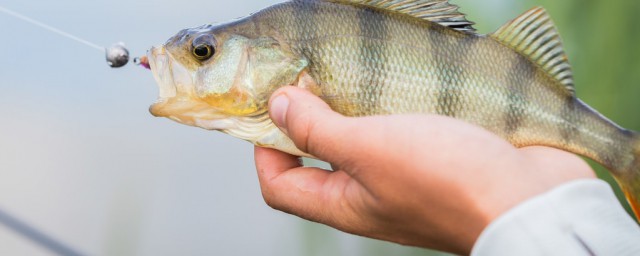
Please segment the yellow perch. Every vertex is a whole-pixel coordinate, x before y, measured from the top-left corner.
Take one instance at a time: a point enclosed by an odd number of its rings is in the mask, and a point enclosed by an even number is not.
[[[640,138],[638,133],[620,128],[575,97],[573,75],[557,31],[547,13],[541,8],[534,8],[489,35],[479,35],[457,7],[446,0],[295,0],[271,6],[248,17],[223,25],[207,25],[181,31],[162,46],[152,48],[148,56],[153,73],[160,87],[160,98],[150,109],[155,116],[167,117],[184,124],[221,131],[261,146],[273,148],[293,154],[305,156],[269,119],[267,105],[270,94],[281,86],[302,84],[301,80],[312,79],[315,85],[308,89],[323,99],[335,110],[347,116],[383,115],[409,113],[425,113],[451,116],[483,127],[497,134],[518,147],[537,145],[555,147],[591,158],[608,168],[619,182],[636,214],[640,213]]]

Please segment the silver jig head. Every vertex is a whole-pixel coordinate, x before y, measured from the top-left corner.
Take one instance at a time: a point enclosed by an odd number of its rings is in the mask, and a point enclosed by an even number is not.
[[[113,68],[118,68],[124,66],[128,63],[129,59],[129,52],[125,47],[124,43],[120,42],[115,44],[110,47],[105,49],[106,59],[109,66]]]

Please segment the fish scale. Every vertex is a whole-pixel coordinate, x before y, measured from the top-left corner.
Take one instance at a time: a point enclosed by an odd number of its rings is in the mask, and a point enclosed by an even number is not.
[[[162,97],[150,109],[154,115],[168,117],[182,123],[213,130],[219,130],[261,146],[273,148],[296,155],[313,157],[299,150],[268,118],[268,100],[272,92],[283,85],[296,85],[305,87],[320,97],[336,111],[351,117],[397,114],[435,114],[453,117],[482,127],[502,137],[517,147],[537,145],[554,147],[592,158],[609,169],[621,185],[637,214],[640,208],[640,136],[635,132],[620,128],[575,97],[572,72],[555,26],[543,8],[534,8],[489,35],[479,35],[454,5],[445,0],[295,0],[275,5],[231,23],[183,30],[164,45],[151,50],[149,56],[151,66],[164,96],[177,90],[176,97]]]
[[[348,5],[335,5],[321,1],[295,1],[288,5],[284,5],[265,11],[266,23],[273,22],[274,27],[288,27],[292,23],[297,30],[287,30],[284,34],[294,51],[312,61],[309,67],[311,74],[323,90],[321,97],[325,97],[332,108],[348,116],[363,116],[385,114],[416,113],[428,113],[452,116],[482,126],[508,139],[517,146],[544,145],[584,152],[586,144],[567,141],[566,137],[576,132],[575,121],[584,119],[577,110],[564,115],[566,98],[558,97],[557,91],[543,85],[556,83],[544,72],[519,54],[488,38],[483,38],[453,30],[448,30],[441,26],[394,13],[387,15],[383,9],[377,12]],[[379,58],[370,53],[377,48],[385,57],[387,52],[394,52],[383,66],[406,66],[415,67],[415,73],[395,73],[390,69],[378,70],[371,68]],[[389,95],[400,98],[393,104],[372,106],[362,97],[373,97],[371,88],[384,87],[383,98]],[[396,79],[403,77],[416,77],[408,85],[409,90],[396,93],[399,84],[384,83],[381,73]],[[378,38],[366,33],[387,26],[386,38]],[[424,101],[408,99],[406,95],[430,95]],[[609,130],[617,134],[618,129],[606,122],[600,131]],[[470,93],[470,87],[481,87],[484,91],[479,94]],[[308,15],[284,15],[285,13],[304,12]],[[609,156],[593,154],[592,156],[608,160]],[[524,116],[516,112],[530,109]],[[531,89],[517,90],[518,86]],[[627,144],[622,139],[616,144]],[[377,103],[390,102],[378,99]],[[508,98],[520,98],[514,102]],[[353,24],[359,24],[358,29],[354,28]],[[320,24],[331,24],[327,26],[317,26]],[[367,24],[364,30],[361,24]],[[550,97],[558,100],[549,101]],[[505,113],[498,116],[494,113]]]

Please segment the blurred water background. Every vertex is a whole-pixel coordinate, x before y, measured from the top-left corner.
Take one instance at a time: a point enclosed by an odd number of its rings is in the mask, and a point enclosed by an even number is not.
[[[226,135],[185,126],[151,116],[146,109],[157,98],[157,89],[150,72],[131,65],[119,70],[108,69],[100,52],[0,13],[0,204],[0,212],[15,217],[82,254],[93,255],[412,255],[440,255],[435,252],[356,237],[270,209],[262,200],[254,169],[252,145]],[[636,24],[636,17],[640,10],[640,1],[620,0],[454,0],[483,33],[490,32],[537,4],[546,7],[558,25],[574,68],[579,97],[624,127],[640,130],[640,51],[640,28]],[[14,10],[102,45],[124,40],[133,55],[141,55],[152,45],[161,43],[180,29],[211,22],[219,23],[243,16],[280,1],[268,0],[206,1],[200,0],[170,1],[163,0],[29,1],[5,0],[0,5]],[[50,251],[30,241],[7,226],[0,224],[0,255],[52,255]],[[605,179],[610,180],[601,167],[595,167]]]

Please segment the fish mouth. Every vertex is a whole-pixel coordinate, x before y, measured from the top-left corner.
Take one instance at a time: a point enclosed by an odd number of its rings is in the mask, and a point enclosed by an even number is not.
[[[165,117],[183,124],[199,127],[210,130],[219,130],[228,129],[234,127],[234,122],[225,118],[225,116],[218,113],[196,96],[195,91],[194,77],[182,64],[175,60],[169,52],[162,46],[159,46],[151,48],[147,55],[150,67],[159,89],[159,97],[155,103],[150,106],[149,110],[151,114],[157,117]]]
[[[168,51],[162,46],[151,48],[147,55],[150,67],[159,89],[159,97],[157,101],[151,105],[150,110],[151,114],[157,117],[168,117],[172,119],[179,119],[178,114],[191,107],[188,99],[192,96],[193,86],[193,79],[185,67],[174,59]]]
[[[177,93],[176,88],[171,70],[171,62],[170,57],[163,47],[152,47],[147,56],[149,60],[150,67],[153,74],[155,80],[159,87],[159,95],[160,99],[165,99],[175,97]]]

